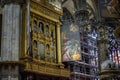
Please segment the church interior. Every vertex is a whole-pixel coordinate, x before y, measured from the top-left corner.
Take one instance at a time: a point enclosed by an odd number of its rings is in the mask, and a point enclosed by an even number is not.
[[[0,0],[0,80],[120,80],[120,0]]]

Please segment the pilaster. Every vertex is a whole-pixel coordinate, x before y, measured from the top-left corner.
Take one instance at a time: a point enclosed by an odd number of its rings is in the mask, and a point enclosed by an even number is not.
[[[60,24],[58,22],[57,27],[57,49],[58,59],[58,63],[61,64],[61,59],[62,61],[61,57],[62,59],[61,52],[61,45],[60,32]]]

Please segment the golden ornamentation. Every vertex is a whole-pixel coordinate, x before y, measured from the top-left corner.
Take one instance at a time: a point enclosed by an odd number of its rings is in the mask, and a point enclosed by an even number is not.
[[[30,44],[32,48],[32,55],[30,56],[27,51],[28,51],[26,47],[27,45],[27,36],[26,32],[27,30],[26,25],[27,27],[26,21],[27,23],[26,18],[27,14],[26,5],[23,5],[23,9],[22,7],[23,12],[22,29],[23,29],[22,38],[22,44],[21,59],[20,57],[22,64],[23,62],[24,67],[25,68],[21,70],[34,73],[43,74],[57,76],[65,77],[69,77],[70,74],[68,70],[66,69],[64,69],[64,65],[61,62],[61,50],[60,33],[60,23],[59,18],[62,14],[62,10],[60,11],[56,11],[54,6],[43,0],[35,1],[37,0],[30,0],[30,18],[31,36],[31,40]],[[40,48],[40,44],[43,44],[44,46],[44,55],[43,59],[41,59]],[[44,24],[44,29],[43,33],[39,31],[39,24],[40,22]],[[37,41],[37,45],[35,48],[34,44],[34,40]],[[46,25],[48,25],[49,26],[48,33],[46,33],[47,30]],[[46,49],[46,45],[49,45],[49,49]],[[37,54],[33,54],[34,52],[34,50],[38,51],[34,53],[36,53]],[[33,22],[36,21],[35,23]],[[53,55],[54,52],[54,57]],[[56,47],[57,45],[57,49]],[[37,59],[36,57],[37,55]],[[58,64],[57,62],[58,60]]]
[[[29,66],[25,68],[25,71],[34,72],[34,73],[43,74],[47,74],[55,76],[68,77],[70,76],[68,75],[70,75],[68,70],[66,69],[59,68],[59,66],[55,66],[51,64],[49,66],[45,64],[39,64],[32,62],[26,62],[26,66],[27,65]]]

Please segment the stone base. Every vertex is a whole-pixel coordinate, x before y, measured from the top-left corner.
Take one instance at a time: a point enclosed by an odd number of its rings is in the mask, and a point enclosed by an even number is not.
[[[1,75],[0,80],[19,80],[19,67],[15,65],[5,65],[1,66],[1,67],[0,71],[1,69],[0,73]]]

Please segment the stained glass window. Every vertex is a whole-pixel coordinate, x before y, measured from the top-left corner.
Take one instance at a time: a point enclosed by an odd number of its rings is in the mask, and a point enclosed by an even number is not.
[[[120,64],[119,62],[120,62],[119,54],[120,56],[118,43],[119,42],[115,37],[113,31],[115,30],[113,28],[109,27],[108,30],[109,34],[108,39],[109,37],[108,46],[108,50],[110,59],[117,64]]]

